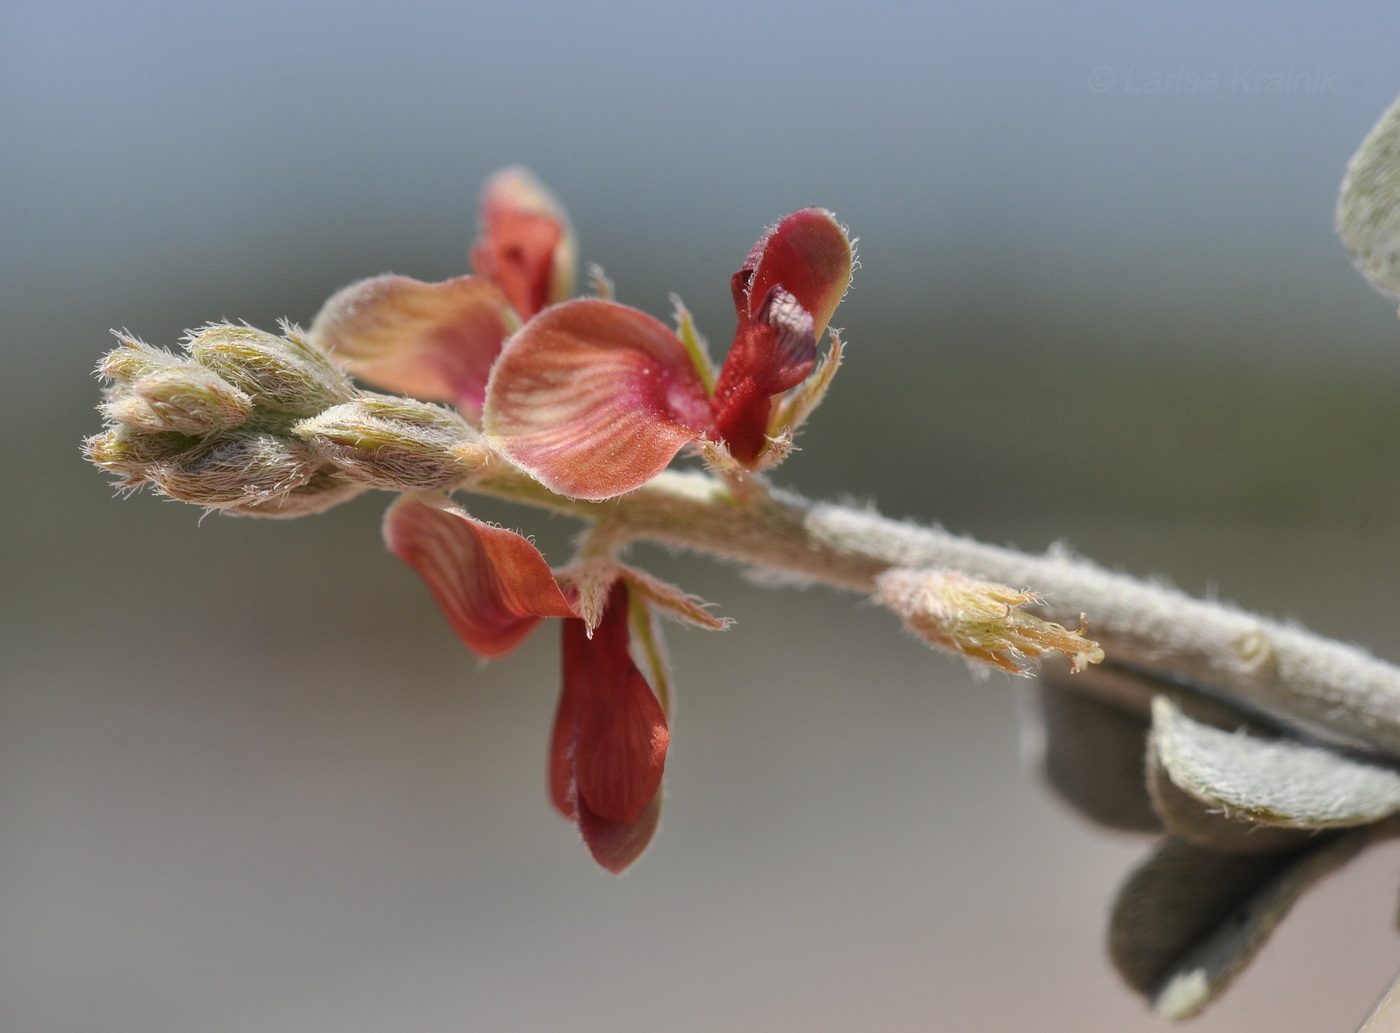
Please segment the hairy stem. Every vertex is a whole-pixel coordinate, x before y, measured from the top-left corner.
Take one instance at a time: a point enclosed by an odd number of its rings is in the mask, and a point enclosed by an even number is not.
[[[1195,599],[1181,592],[1114,573],[1058,549],[1038,556],[985,544],[932,527],[888,519],[871,510],[810,501],[795,494],[772,490],[738,501],[721,481],[702,474],[668,472],[625,496],[597,504],[558,497],[517,471],[498,465],[470,485],[470,490],[542,507],[605,526],[617,539],[655,541],[864,594],[873,592],[877,575],[892,568],[932,568],[954,570],[1005,584],[1025,586],[1044,597],[1042,615],[1071,626],[1087,613],[1091,635],[1103,646],[1110,664],[1213,696],[1306,733],[1374,750],[1400,760],[1400,669],[1353,647],[1220,603]]]

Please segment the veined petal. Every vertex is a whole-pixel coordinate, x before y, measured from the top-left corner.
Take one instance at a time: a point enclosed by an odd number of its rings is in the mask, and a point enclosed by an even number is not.
[[[509,302],[500,288],[482,277],[464,276],[438,283],[426,283],[403,276],[385,275],[354,283],[333,295],[317,315],[309,331],[310,340],[367,383],[424,400],[456,402],[474,420],[480,413],[489,372],[510,329]]]
[[[578,826],[586,844],[595,861],[605,869],[615,874],[620,873],[628,867],[643,853],[653,837],[659,822],[662,792],[659,788],[635,822],[627,823],[604,818],[595,813],[584,804],[578,814]]]
[[[414,568],[425,581],[454,631],[474,652],[487,659],[503,656],[516,647],[543,617],[573,617],[573,612],[538,550],[522,536],[475,519],[444,500],[404,496],[389,509],[384,522],[384,538],[391,552]]]
[[[779,285],[792,295],[813,320],[813,337],[820,338],[850,283],[854,258],[852,243],[831,212],[816,207],[795,211],[781,220],[755,245],[738,277],[747,273],[745,286],[749,316],[755,319],[770,290]]]
[[[484,186],[479,206],[480,235],[470,252],[473,270],[500,286],[523,321],[528,319],[547,306],[564,300],[573,294],[577,246],[564,206],[528,171],[517,166],[497,172]]]
[[[482,422],[488,439],[499,451],[550,489],[564,495],[587,499],[605,499],[639,487],[666,467],[679,450],[711,426],[709,403],[703,383],[683,345],[663,323],[642,312],[614,302],[589,298],[570,301],[540,313],[511,338],[491,373]]]
[[[572,764],[576,813],[582,815],[585,809],[598,817],[626,824],[636,824],[660,787],[670,735],[660,704],[629,653],[629,599],[627,587],[620,582],[613,588],[601,622],[590,639],[581,620],[565,621],[563,636],[563,695],[571,700],[561,701],[560,712],[573,720]]]

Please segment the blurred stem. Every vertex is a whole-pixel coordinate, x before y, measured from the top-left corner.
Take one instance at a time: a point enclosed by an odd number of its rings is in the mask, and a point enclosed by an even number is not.
[[[775,489],[738,501],[721,481],[705,474],[668,472],[623,497],[596,503],[558,497],[524,474],[497,464],[470,485],[470,490],[544,508],[602,525],[614,541],[649,540],[868,595],[878,574],[895,567],[953,570],[1009,585],[1026,587],[1045,598],[1040,615],[1072,627],[1087,613],[1090,635],[1103,646],[1110,664],[1209,695],[1308,733],[1373,748],[1400,760],[1400,670],[1354,647],[1222,604],[1195,599],[1176,590],[1111,572],[1060,550],[1032,555],[950,534],[942,529],[888,519],[869,509],[815,502]]]

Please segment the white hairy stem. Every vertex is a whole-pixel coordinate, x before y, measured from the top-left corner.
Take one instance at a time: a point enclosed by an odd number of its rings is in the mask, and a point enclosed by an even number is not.
[[[1040,614],[1071,627],[1087,614],[1089,636],[1105,649],[1107,663],[1197,689],[1248,711],[1262,712],[1293,727],[1368,746],[1400,760],[1400,669],[1356,648],[1221,603],[1196,599],[1176,590],[1115,573],[1059,549],[1038,556],[986,544],[933,527],[892,520],[869,509],[814,502],[784,491],[760,490],[740,502],[722,481],[703,474],[667,472],[628,495],[597,504],[555,496],[520,473],[498,466],[468,489],[539,506],[601,524],[615,540],[650,540],[869,595],[879,574],[893,568],[952,570],[1035,592],[1044,599]]]

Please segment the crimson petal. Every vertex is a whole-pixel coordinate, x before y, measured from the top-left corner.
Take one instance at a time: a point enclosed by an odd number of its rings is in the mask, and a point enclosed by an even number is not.
[[[531,320],[508,342],[491,374],[482,423],[492,445],[551,490],[567,496],[595,500],[609,498],[640,486],[664,469],[679,450],[712,426],[708,396],[689,355],[670,329],[646,313],[603,299],[578,299],[550,308]]]
[[[519,534],[478,521],[445,500],[405,497],[396,502],[386,514],[383,531],[389,550],[416,570],[426,583],[455,633],[477,654],[488,659],[501,657],[514,649],[543,617],[574,617],[573,611],[537,549]]]
[[[831,212],[816,207],[794,212],[782,219],[754,246],[741,273],[747,273],[748,316],[755,319],[771,288],[779,285],[792,295],[813,320],[814,338],[820,338],[850,283],[854,257],[850,240]]]
[[[611,873],[618,874],[631,865],[644,851],[654,836],[659,821],[662,792],[658,789],[635,823],[619,822],[599,816],[584,804],[579,810],[578,825],[586,844],[596,862]]]
[[[590,640],[581,620],[565,621],[563,636],[563,692],[573,700],[561,703],[560,713],[572,719],[574,734],[572,762],[578,814],[586,809],[598,817],[626,824],[636,824],[660,787],[670,735],[658,700],[631,657],[629,647],[629,595],[625,583],[615,584],[602,618]]]

